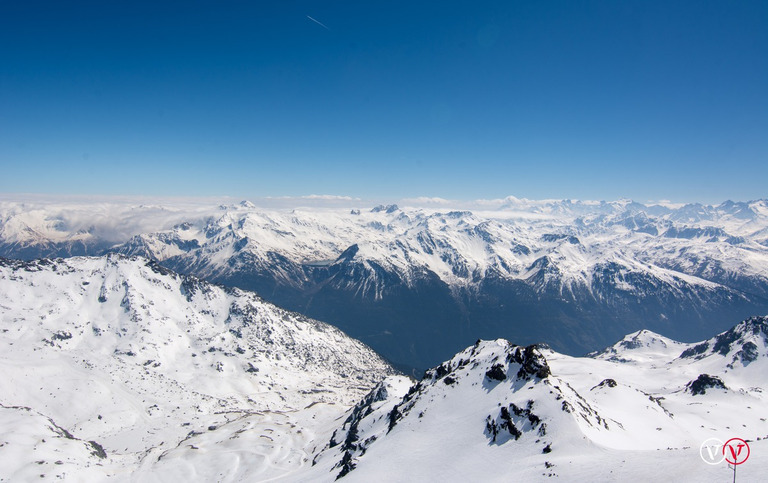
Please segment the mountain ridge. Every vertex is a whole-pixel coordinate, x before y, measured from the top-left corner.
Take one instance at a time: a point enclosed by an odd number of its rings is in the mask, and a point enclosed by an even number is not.
[[[223,206],[189,219],[175,213],[173,228],[139,234],[109,250],[152,258],[168,268],[230,286],[254,290],[275,304],[330,322],[367,343],[401,367],[425,368],[450,355],[477,338],[505,337],[526,344],[549,338],[549,344],[561,351],[577,355],[599,349],[624,334],[644,327],[689,342],[726,328],[730,319],[768,311],[768,204],[765,200],[709,206],[692,204],[679,207],[648,206],[626,200],[612,202],[535,201],[511,199],[473,211],[442,207],[426,209],[386,205],[370,210],[324,209],[264,210],[247,203]],[[71,230],[79,225],[64,223]]]
[[[337,480],[362,481],[372,479],[419,479],[430,473],[451,479],[474,478],[499,482],[510,477],[532,480],[560,477],[573,481],[644,478],[662,474],[687,480],[729,477],[729,468],[707,466],[699,457],[699,446],[714,435],[724,441],[736,435],[763,449],[768,433],[768,424],[762,416],[766,401],[763,390],[768,382],[763,371],[768,365],[767,317],[752,317],[700,344],[715,341],[743,346],[755,336],[760,344],[752,361],[758,368],[729,363],[733,345],[697,359],[680,354],[699,344],[682,344],[644,330],[630,335],[593,357],[575,358],[557,353],[543,345],[517,346],[505,340],[479,341],[442,364],[427,371],[420,382],[408,384],[394,377],[384,381],[356,406],[315,459],[316,477],[325,472]],[[739,469],[747,479],[756,478],[765,468],[765,461],[751,461]],[[657,355],[654,361],[629,357],[636,352]],[[658,351],[660,347],[667,351],[663,358]],[[615,348],[614,358],[605,358]],[[706,416],[716,412],[717,419]]]

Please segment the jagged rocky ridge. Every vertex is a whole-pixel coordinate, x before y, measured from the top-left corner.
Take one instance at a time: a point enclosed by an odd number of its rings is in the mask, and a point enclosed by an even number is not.
[[[352,481],[420,479],[428,475],[444,475],[452,481],[470,478],[510,478],[528,480],[558,476],[573,481],[592,481],[612,478],[610,471],[630,475],[634,459],[687,479],[705,475],[706,465],[696,466],[698,446],[709,437],[731,435],[756,443],[768,436],[768,423],[765,419],[768,358],[767,317],[753,317],[703,343],[682,344],[646,330],[631,334],[613,346],[590,357],[576,358],[560,354],[543,345],[517,346],[504,340],[480,341],[440,365],[428,370],[419,382],[410,384],[402,378],[388,378],[355,406],[314,461],[315,474],[326,472],[334,478]],[[733,357],[754,344],[756,348],[752,361]],[[691,348],[719,344],[718,350],[701,351],[691,357]],[[443,465],[450,467],[450,473],[443,473]],[[491,469],[480,467],[493,461]]]
[[[730,356],[731,360],[728,367],[733,368],[733,364],[739,363],[747,365],[755,361],[762,354],[759,349],[768,345],[768,325],[766,317],[751,317],[729,330],[711,339],[692,346],[680,355],[684,358],[702,359],[717,354],[724,356]]]

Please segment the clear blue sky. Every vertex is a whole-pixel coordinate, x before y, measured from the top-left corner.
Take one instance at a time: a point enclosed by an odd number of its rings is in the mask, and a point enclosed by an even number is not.
[[[105,194],[273,196],[319,193],[364,197],[437,196],[458,199],[505,197],[615,199],[620,197],[715,202],[728,198],[744,200],[768,196],[768,1],[501,1],[497,2],[301,1],[21,1],[0,3],[0,192]]]

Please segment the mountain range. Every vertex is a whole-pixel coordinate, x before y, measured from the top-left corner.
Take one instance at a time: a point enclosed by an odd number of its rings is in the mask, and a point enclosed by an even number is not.
[[[217,206],[208,211],[175,212],[168,208],[124,207],[119,216],[163,213],[174,225],[164,229],[144,231],[138,223],[131,237],[126,229],[106,237],[98,207],[80,210],[77,222],[68,219],[66,211],[6,204],[0,216],[0,255],[13,258],[50,257],[111,252],[147,257],[174,271],[249,290],[278,305],[330,323],[371,346],[398,367],[414,375],[448,357],[477,338],[505,338],[526,344],[544,341],[560,352],[577,355],[597,350],[629,332],[645,328],[689,342],[728,328],[733,320],[768,311],[768,201],[726,202],[716,206],[693,204],[678,206],[648,205],[632,202],[533,201],[510,198],[491,204],[476,203],[472,211],[381,205],[369,209],[337,208],[264,210],[248,202]],[[90,226],[82,220],[97,220]]]

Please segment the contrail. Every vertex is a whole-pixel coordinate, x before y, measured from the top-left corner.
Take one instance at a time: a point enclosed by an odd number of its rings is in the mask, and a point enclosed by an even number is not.
[[[321,26],[327,30],[331,31],[330,30],[327,26],[315,19],[308,15],[307,14],[307,18]]]

